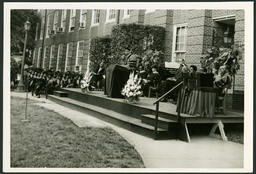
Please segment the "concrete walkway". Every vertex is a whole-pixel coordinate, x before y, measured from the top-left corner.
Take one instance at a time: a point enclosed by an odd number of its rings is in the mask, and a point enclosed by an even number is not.
[[[73,121],[77,126],[82,127],[90,126],[93,127],[102,127],[107,126],[111,127],[127,140],[131,144],[134,146],[143,159],[144,163],[147,168],[243,168],[243,145],[241,144],[230,142],[224,142],[224,141],[206,136],[191,136],[191,142],[189,143],[177,140],[163,140],[157,141],[140,135],[100,120],[92,116],[67,108],[48,100],[44,98],[39,98],[33,97],[29,94],[29,99],[37,100],[36,104],[56,112]],[[20,93],[12,92],[10,95],[20,97],[26,97],[25,93]]]

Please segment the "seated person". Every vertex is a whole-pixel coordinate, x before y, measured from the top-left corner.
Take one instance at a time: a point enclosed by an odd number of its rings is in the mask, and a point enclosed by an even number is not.
[[[100,64],[98,69],[97,72],[93,72],[93,74],[92,72],[93,76],[91,80],[92,84],[92,86],[97,88],[100,89],[104,86],[105,72],[104,62],[103,60]]]
[[[191,65],[190,68],[190,72],[191,76],[194,76],[196,74],[197,70],[197,66],[193,65]]]
[[[147,73],[144,69],[142,65],[139,66],[138,74],[140,78],[145,79],[146,79],[147,75]]]
[[[143,91],[143,94],[147,96],[148,94],[148,90],[150,86],[152,86],[157,87],[159,84],[161,80],[160,76],[157,70],[157,67],[156,66],[152,66],[152,72],[149,74],[148,75],[146,79],[143,79],[142,87]]]

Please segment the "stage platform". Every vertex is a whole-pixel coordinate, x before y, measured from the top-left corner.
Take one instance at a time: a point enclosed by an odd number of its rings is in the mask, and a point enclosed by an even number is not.
[[[94,115],[94,116],[104,120],[123,127],[135,132],[154,138],[158,139],[167,138],[177,138],[177,130],[179,133],[180,129],[177,127],[178,123],[177,118],[176,105],[169,102],[160,102],[159,109],[159,127],[157,136],[154,129],[155,119],[155,110],[156,106],[153,104],[156,98],[140,97],[139,101],[135,103],[127,103],[124,99],[116,98],[111,98],[106,96],[103,91],[92,91],[84,93],[81,92],[81,89],[77,88],[65,88],[60,91],[55,91],[54,94],[56,95],[49,95],[49,99],[54,101],[60,104],[85,112],[89,112]],[[204,117],[181,114],[181,119],[183,124],[192,124],[213,123],[217,123],[220,121],[225,124],[232,123],[243,123],[244,119],[243,113],[239,112],[231,111],[227,111],[226,114],[219,114],[212,118]]]

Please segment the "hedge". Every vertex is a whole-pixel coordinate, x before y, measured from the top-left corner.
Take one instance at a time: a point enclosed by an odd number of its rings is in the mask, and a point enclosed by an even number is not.
[[[165,52],[164,51],[164,46],[165,30],[163,27],[157,26],[144,25],[136,24],[119,24],[121,25],[114,26],[112,30],[111,39],[111,44],[112,60],[117,63],[121,61],[127,62],[127,60],[119,60],[121,59],[125,59],[125,53],[126,55],[129,51],[130,54],[135,54],[141,56],[148,50]]]
[[[111,54],[111,50],[110,46],[111,38],[107,37],[99,38],[101,37],[96,37],[91,40],[90,47],[90,70],[94,71],[98,71],[97,70],[99,67],[100,62],[103,61],[107,64],[109,63],[109,57]]]

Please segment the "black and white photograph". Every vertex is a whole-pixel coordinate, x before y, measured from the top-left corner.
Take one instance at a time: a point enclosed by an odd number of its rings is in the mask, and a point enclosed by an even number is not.
[[[252,172],[253,146],[253,2],[185,2],[181,3],[167,2],[143,2],[139,3],[133,2],[61,2],[30,2],[4,2],[4,29],[3,82],[4,86],[3,143],[3,171],[8,172],[194,172]]]

